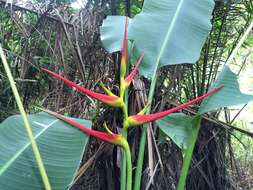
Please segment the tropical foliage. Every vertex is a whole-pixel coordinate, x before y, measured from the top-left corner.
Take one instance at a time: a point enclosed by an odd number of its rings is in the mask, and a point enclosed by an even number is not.
[[[72,188],[82,186],[98,189],[125,189],[125,184],[130,190],[129,169],[136,166],[134,178],[134,188],[174,189],[177,184],[179,189],[183,189],[186,181],[187,189],[225,189],[233,187],[250,188],[244,181],[251,179],[238,180],[237,175],[252,176],[242,169],[248,167],[247,162],[240,162],[243,151],[236,146],[237,142],[249,143],[242,138],[252,138],[253,135],[248,128],[243,128],[235,122],[245,106],[236,107],[237,111],[230,107],[252,101],[251,91],[243,92],[237,78],[244,76],[244,86],[250,76],[245,77],[244,72],[251,65],[252,49],[251,31],[253,7],[251,0],[239,1],[214,1],[210,0],[198,1],[137,1],[88,1],[84,8],[76,10],[71,7],[71,3],[63,1],[51,2],[41,2],[6,5],[4,1],[0,1],[0,41],[25,108],[29,114],[42,109],[50,114],[40,113],[28,115],[30,125],[53,189],[66,189],[79,180]],[[33,155],[30,142],[26,135],[20,116],[8,116],[19,113],[4,68],[0,63],[1,90],[0,103],[0,124],[1,151],[5,153],[0,159],[0,185],[7,189],[21,187],[19,184],[26,185],[28,189],[43,188],[43,183]],[[71,127],[67,123],[77,127],[86,133],[113,144],[120,145],[126,153],[116,155],[116,148],[91,138],[84,154],[83,164],[76,174],[77,178],[73,181],[88,137],[80,131]],[[140,125],[159,118],[156,122],[142,127],[127,127]],[[124,15],[128,16],[128,33],[126,33]],[[59,79],[59,82],[42,72],[41,68],[48,73]],[[74,90],[66,86],[60,80],[76,88]],[[115,108],[111,109],[102,105],[99,101]],[[195,103],[209,95],[201,104]],[[113,170],[120,167],[121,179],[118,171]],[[86,120],[92,120],[93,129],[89,129],[92,123]],[[77,92],[81,90],[87,97]],[[62,152],[66,152],[66,157],[62,157]],[[99,132],[104,125],[104,132]],[[102,95],[101,88],[106,93]],[[15,177],[9,177],[15,172]],[[132,154],[130,159],[129,148]],[[129,165],[130,160],[133,166]]]

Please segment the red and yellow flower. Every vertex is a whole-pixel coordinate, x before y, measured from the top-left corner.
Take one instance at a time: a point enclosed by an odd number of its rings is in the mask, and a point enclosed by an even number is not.
[[[94,130],[87,127],[83,125],[77,123],[65,117],[64,116],[52,111],[48,110],[42,109],[43,111],[48,113],[65,122],[71,125],[72,126],[77,128],[81,130],[86,133],[86,134],[102,140],[112,144],[123,146],[124,142],[123,136],[118,134],[112,133],[110,133],[110,134]]]
[[[94,92],[90,90],[80,86],[73,82],[61,76],[56,73],[44,68],[42,68],[42,71],[44,71],[51,75],[52,76],[58,79],[63,81],[67,84],[71,86],[76,88],[78,90],[93,98],[106,104],[115,107],[121,107],[123,103],[122,99],[121,99],[117,96],[112,94],[110,95],[106,95]]]
[[[186,103],[182,104],[178,106],[162,112],[158,113],[151,114],[145,115],[141,114],[135,115],[128,117],[127,122],[129,127],[130,126],[136,126],[156,120],[166,116],[172,113],[180,110],[201,100],[211,95],[220,90],[223,86],[216,88],[205,94],[190,101]]]

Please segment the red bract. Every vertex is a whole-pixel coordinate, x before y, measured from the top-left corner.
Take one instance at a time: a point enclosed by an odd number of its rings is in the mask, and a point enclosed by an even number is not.
[[[126,72],[126,68],[127,54],[127,32],[128,22],[128,18],[126,17],[125,23],[125,27],[123,41],[122,49],[121,53],[122,51],[121,60],[120,75],[122,77],[125,77]]]
[[[139,66],[142,61],[144,57],[144,53],[142,53],[138,60],[137,61],[137,62],[134,68],[130,74],[125,78],[125,82],[128,87],[131,83],[134,77],[135,76]]]
[[[48,73],[54,77],[58,79],[63,81],[69,85],[76,88],[77,89],[89,96],[104,103],[114,107],[121,107],[123,102],[122,101],[118,96],[112,95],[106,95],[94,92],[90,90],[80,86],[73,82],[68,80],[61,76],[57,74],[56,73],[44,68],[42,68],[42,70]]]
[[[130,116],[127,121],[128,121],[129,126],[134,126],[141,125],[145,123],[153,121],[161,118],[172,113],[184,108],[207,97],[220,90],[223,86],[216,88],[207,93],[188,102],[180,105],[176,107],[163,112],[146,115],[138,115]]]
[[[81,125],[57,113],[49,110],[46,110],[42,109],[43,111],[48,113],[69,124],[83,131],[87,134],[102,140],[110,143],[113,144],[121,145],[122,143],[122,136],[117,134],[111,133],[113,134],[109,134],[102,132],[96,131],[86,127],[87,126]]]

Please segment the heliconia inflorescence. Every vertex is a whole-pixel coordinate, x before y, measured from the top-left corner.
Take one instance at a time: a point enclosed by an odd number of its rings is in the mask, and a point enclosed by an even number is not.
[[[101,82],[101,86],[108,95],[97,93],[85,88],[80,86],[73,82],[47,69],[43,68],[41,69],[54,77],[63,81],[69,85],[79,90],[89,96],[111,106],[116,107],[122,107],[126,106],[123,100],[123,95],[126,88],[128,88],[137,72],[138,68],[144,57],[143,52],[138,59],[132,72],[125,78],[126,70],[127,47],[127,33],[128,21],[126,17],[125,25],[125,29],[122,48],[121,66],[120,67],[121,70],[120,75],[121,82],[120,93],[120,98],[114,94],[107,88]],[[127,127],[141,125],[145,123],[153,121],[159,119],[179,110],[184,108],[196,102],[200,101],[206,97],[211,95],[216,92],[220,90],[223,86],[216,88],[207,93],[188,102],[163,112],[145,115],[144,114],[147,107],[142,110],[139,114],[127,117],[126,119]]]
[[[148,104],[136,115],[128,116],[126,103],[124,101],[124,95],[125,91],[131,84],[144,57],[143,52],[138,59],[133,69],[126,78],[127,58],[127,38],[128,18],[126,17],[124,34],[122,48],[122,52],[120,66],[120,84],[119,97],[113,93],[101,82],[100,85],[106,93],[107,95],[94,92],[79,85],[61,76],[56,73],[44,68],[41,70],[73,87],[82,92],[90,97],[102,102],[110,106],[115,107],[120,107],[124,113],[124,117],[122,134],[116,134],[111,131],[105,124],[104,127],[107,133],[102,132],[91,129],[77,123],[57,113],[47,110],[42,110],[54,116],[81,130],[90,135],[107,142],[123,147],[128,158],[127,160],[128,166],[128,176],[127,189],[131,190],[132,169],[131,162],[131,158],[130,154],[129,147],[126,136],[128,128],[132,126],[136,126],[151,122],[166,116],[170,114],[202,100],[220,90],[223,86],[214,89],[201,96],[194,99],[186,103],[182,104],[178,106],[162,112],[158,113],[149,114],[145,115],[146,111],[150,104]]]

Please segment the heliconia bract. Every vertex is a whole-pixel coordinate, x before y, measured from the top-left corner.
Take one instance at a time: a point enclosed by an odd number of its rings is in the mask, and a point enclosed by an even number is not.
[[[111,143],[111,144],[122,145],[122,136],[117,134],[111,133],[110,134],[94,130],[87,127],[83,125],[77,123],[65,117],[64,116],[52,111],[39,108],[42,110],[47,113],[48,113],[65,122],[71,125],[72,126],[77,128],[83,131],[87,134],[91,136],[95,137],[104,141]]]
[[[145,123],[146,123],[159,119],[179,110],[184,108],[209,96],[220,90],[223,86],[216,88],[205,94],[190,101],[186,103],[180,105],[176,107],[169,109],[169,110],[158,113],[151,114],[145,115],[135,115],[128,117],[127,121],[129,125],[130,126],[134,126],[141,125]]]
[[[142,61],[144,57],[144,56],[143,52],[140,57],[138,59],[134,68],[130,74],[125,78],[125,82],[126,86],[129,86],[131,83],[134,77],[135,76],[139,66]]]
[[[114,107],[121,107],[123,102],[122,101],[118,96],[112,95],[106,95],[94,92],[90,90],[80,86],[73,82],[61,76],[56,73],[44,68],[42,68],[42,70],[48,73],[52,76],[58,79],[63,81],[67,84],[73,87],[74,87],[80,91],[93,98],[104,103]]]
[[[125,77],[126,73],[127,56],[127,33],[128,23],[128,19],[126,16],[125,25],[124,34],[122,47],[121,54],[122,54],[121,57],[120,73],[120,77],[123,78]]]

